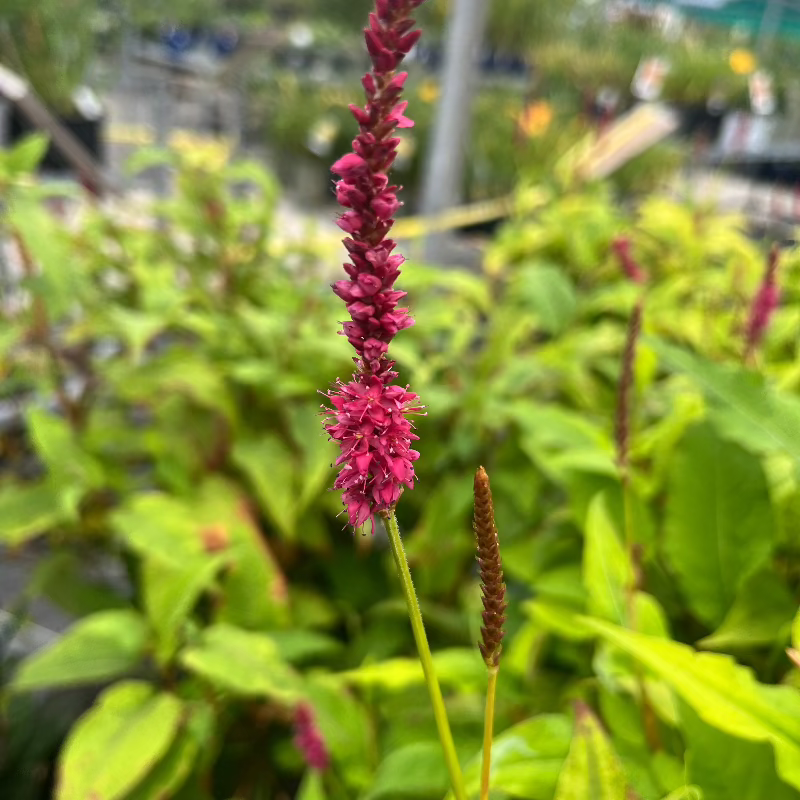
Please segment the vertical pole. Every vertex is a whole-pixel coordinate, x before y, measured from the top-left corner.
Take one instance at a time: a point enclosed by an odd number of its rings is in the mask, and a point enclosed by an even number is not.
[[[156,76],[157,85],[155,103],[155,140],[158,148],[162,149],[167,147],[171,130],[172,114],[170,76],[167,74]],[[156,173],[156,193],[158,197],[165,198],[169,193],[169,168],[160,165]]]
[[[478,59],[486,25],[489,0],[453,0],[446,38],[445,56],[439,103],[431,141],[428,150],[421,206],[422,214],[428,216],[438,214],[457,205],[461,199],[461,191],[472,104],[471,100],[478,75]],[[426,258],[431,261],[440,260],[443,255],[447,237],[445,233],[433,232],[426,240]]]
[[[767,0],[759,29],[757,44],[757,51],[762,54],[766,52],[773,42],[780,28],[783,12],[784,0]]]

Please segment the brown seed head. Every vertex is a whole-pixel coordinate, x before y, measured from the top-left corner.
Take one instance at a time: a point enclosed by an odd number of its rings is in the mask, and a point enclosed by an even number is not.
[[[642,315],[642,301],[640,300],[636,305],[630,318],[627,333],[618,388],[615,428],[615,442],[617,454],[617,463],[622,475],[623,481],[627,480],[632,403],[636,350],[638,339],[641,331]]]
[[[486,665],[491,668],[498,666],[502,649],[502,640],[505,634],[503,628],[507,606],[497,530],[495,525],[493,503],[488,474],[483,467],[479,467],[474,478],[474,530],[477,548],[477,558],[480,568],[483,608],[482,642],[478,645]]]

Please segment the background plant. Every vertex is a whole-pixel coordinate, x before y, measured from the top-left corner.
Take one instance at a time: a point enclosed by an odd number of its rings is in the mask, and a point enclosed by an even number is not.
[[[3,636],[4,750],[0,781],[13,798],[50,797],[53,766],[66,776],[57,796],[228,798],[234,796],[443,797],[446,773],[388,550],[380,537],[351,538],[329,486],[333,454],[319,428],[317,388],[350,368],[345,340],[327,335],[341,314],[326,285],[336,237],[287,242],[274,227],[275,181],[251,164],[214,165],[198,156],[172,161],[178,194],[148,214],[80,206],[80,225],[65,225],[44,209],[45,192],[24,176],[42,147],[30,143],[2,158],[6,237],[28,254],[24,293],[5,294],[1,348],[4,395],[22,414],[3,432],[0,533],[8,557],[38,554],[39,567],[17,610],[44,596],[66,608],[78,621],[57,645],[19,662]],[[470,521],[472,476],[479,462],[490,472],[509,600],[508,631],[498,686],[492,785],[501,796],[562,800],[600,785],[608,797],[675,798],[744,796],[797,796],[796,674],[784,654],[798,602],[797,535],[797,257],[784,252],[778,278],[784,294],[752,369],[740,365],[749,304],[763,274],[766,253],[742,233],[740,220],[654,194],[627,212],[605,185],[568,189],[519,186],[515,216],[498,234],[480,274],[409,264],[403,276],[418,323],[392,346],[402,373],[429,406],[418,427],[424,447],[417,486],[398,509],[469,792],[478,793],[485,668],[478,653],[479,601]],[[626,546],[621,483],[613,447],[613,420],[628,317],[642,290],[625,277],[610,245],[621,234],[649,278],[635,376],[631,444],[632,547]],[[292,742],[295,706],[307,702],[332,758],[325,773],[307,767]]]

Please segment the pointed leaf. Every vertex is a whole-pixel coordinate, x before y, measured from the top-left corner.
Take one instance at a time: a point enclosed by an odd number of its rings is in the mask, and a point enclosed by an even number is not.
[[[781,781],[776,775],[774,753],[768,743],[747,741],[722,732],[702,721],[692,709],[684,705],[680,712],[682,733],[686,743],[686,780],[702,789],[703,800],[732,800],[800,800],[800,793]]]
[[[298,791],[296,800],[326,800],[327,798],[324,788],[321,774],[316,770],[309,769],[304,776]]]
[[[704,795],[701,789],[695,786],[686,786],[675,790],[662,800],[704,800]]]
[[[760,684],[754,679],[752,671],[739,665],[729,656],[697,652],[685,645],[628,631],[600,620],[583,617],[579,620],[607,641],[628,653],[664,682],[696,711],[704,721],[724,732],[743,739],[769,742],[774,748],[778,771],[784,781],[800,789],[800,693],[790,686],[772,686]]]
[[[800,402],[797,398],[778,391],[765,385],[762,378],[747,370],[719,365],[657,339],[648,337],[647,340],[661,358],[673,368],[687,375],[712,403],[712,418],[724,434],[747,447],[761,451],[777,451],[789,454],[796,460],[800,459]]]
[[[790,625],[796,610],[797,604],[779,576],[770,569],[764,569],[746,579],[732,607],[719,628],[711,635],[697,643],[704,648],[714,650],[768,645],[788,636]]]
[[[187,707],[183,723],[168,751],[130,795],[126,795],[125,800],[163,800],[174,796],[189,776],[202,750],[211,741],[214,731],[214,715],[212,709],[204,705],[197,704]]]
[[[567,758],[560,773],[554,800],[626,800],[626,781],[621,765],[608,738],[595,717],[585,705],[577,704],[575,730]]]
[[[490,787],[501,793],[526,800],[552,800],[560,772],[569,751],[573,727],[571,720],[566,715],[544,714],[526,720],[508,729],[494,739],[492,747],[492,767],[490,777]],[[470,797],[477,797],[480,785],[482,755],[478,754],[467,766],[464,772],[466,790]],[[452,792],[446,798],[452,800]]]
[[[253,486],[260,504],[270,520],[286,538],[293,538],[296,533],[297,507],[292,454],[279,438],[273,435],[268,435],[259,440],[244,439],[238,442],[234,449],[233,458],[238,467],[244,472]]]
[[[670,477],[664,547],[691,608],[698,617],[712,627],[719,625],[731,606],[744,579],[769,558],[775,523],[766,479],[759,458],[735,444],[721,439],[708,424],[702,424],[690,429],[674,455]]]
[[[126,682],[115,685],[102,694],[96,703],[74,726],[61,754],[56,800],[119,800],[136,787],[153,767],[168,751],[176,735],[181,720],[182,705],[176,696],[166,693],[157,693],[151,685],[140,682]]]
[[[33,538],[46,533],[64,519],[65,515],[60,506],[58,491],[48,482],[31,485],[15,485],[9,484],[0,489],[0,542],[11,547],[20,545]]]
[[[26,691],[48,687],[69,686],[102,681],[122,675],[137,666],[143,657],[148,643],[148,630],[144,619],[133,610],[117,610],[97,613],[77,623],[61,638],[45,649],[36,653],[23,662],[15,676],[12,686],[16,691]]]
[[[281,657],[277,645],[266,635],[249,632],[224,624],[219,624],[204,630],[197,645],[186,648],[181,654],[181,662],[188,669],[220,688],[235,694],[246,696],[266,696],[285,703],[291,703],[300,697],[298,677]]]
[[[535,313],[542,329],[551,334],[557,334],[565,330],[573,319],[577,304],[574,287],[562,268],[546,264],[524,264],[515,269],[511,289],[514,299]]]
[[[224,529],[228,537],[227,555],[233,564],[221,578],[222,604],[216,620],[251,629],[265,630],[286,626],[289,618],[289,603],[286,579],[261,530],[256,523],[246,496],[236,485],[215,479],[207,481],[197,501],[196,517],[207,532],[215,528]]]
[[[592,501],[587,515],[583,564],[583,580],[587,593],[589,611],[596,616],[623,625],[626,618],[626,594],[633,582],[633,570],[622,542],[614,527],[608,508],[606,496],[601,494]]]
[[[405,746],[388,754],[380,764],[365,800],[392,800],[398,797],[418,797],[441,796],[448,790],[449,780],[441,744],[437,741],[430,742],[417,742]]]
[[[49,144],[49,137],[45,134],[38,133],[28,135],[15,145],[11,150],[4,154],[4,159],[9,175],[13,177],[20,174],[33,172],[38,166],[47,151]]]
[[[213,585],[217,574],[228,560],[224,555],[216,555],[189,569],[180,569],[155,559],[145,560],[141,567],[141,574],[145,609],[149,620],[158,637],[157,654],[160,660],[165,661],[172,657],[178,645],[180,629],[203,593]]]
[[[289,411],[290,426],[293,438],[302,452],[303,467],[302,471],[303,481],[298,502],[299,509],[303,510],[313,501],[326,486],[332,483],[334,474],[332,466],[338,455],[337,449],[334,443],[330,441],[322,426],[319,410],[315,406],[293,406]]]

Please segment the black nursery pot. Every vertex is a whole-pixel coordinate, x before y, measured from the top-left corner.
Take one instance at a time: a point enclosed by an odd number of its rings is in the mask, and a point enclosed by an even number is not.
[[[723,112],[710,111],[705,104],[697,104],[689,106],[685,106],[682,110],[682,122],[679,134],[690,138],[701,134],[713,141],[718,137],[721,128],[723,117]]]
[[[86,119],[77,115],[68,117],[58,116],[58,121],[79,140],[93,157],[102,164],[105,157],[103,138],[104,119]],[[7,117],[4,140],[11,146],[36,130],[25,116],[19,111],[17,107],[12,105]],[[46,154],[41,164],[41,169],[48,172],[60,173],[71,172],[72,168],[69,163],[51,142]]]

